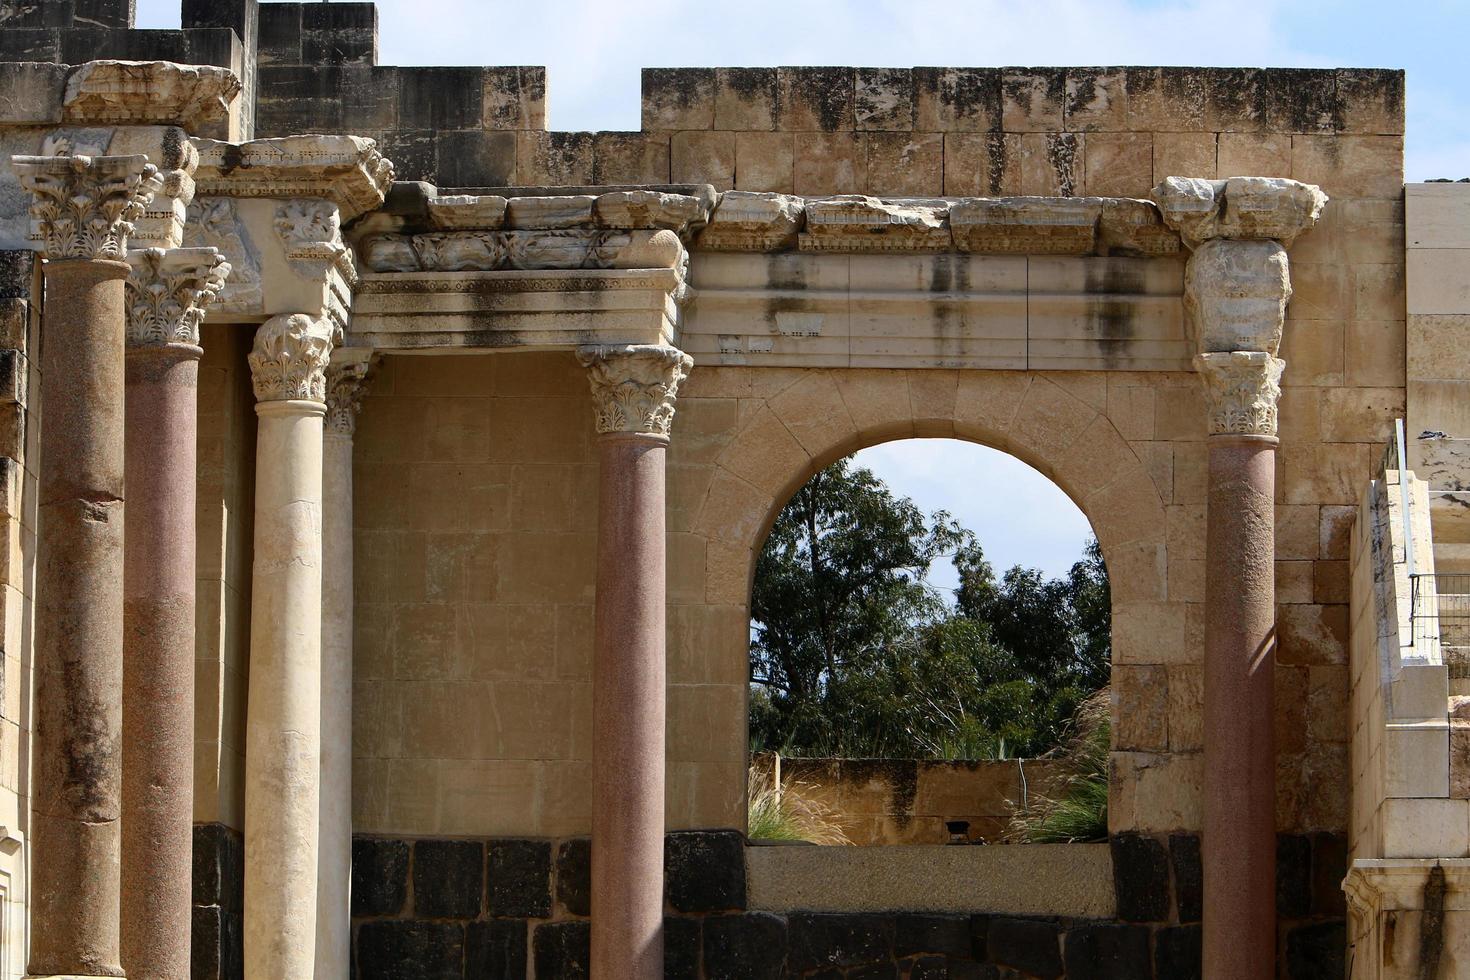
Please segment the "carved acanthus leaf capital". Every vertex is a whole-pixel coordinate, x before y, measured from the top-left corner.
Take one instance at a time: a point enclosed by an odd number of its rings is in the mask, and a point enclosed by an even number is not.
[[[258,401],[305,400],[325,403],[325,375],[333,344],[333,329],[330,323],[304,314],[286,314],[273,317],[258,329],[253,350],[248,358],[255,394]]]
[[[1286,362],[1268,353],[1256,350],[1197,354],[1194,363],[1203,381],[1209,434],[1214,435],[1241,435],[1276,436],[1278,427],[1278,401],[1281,393],[1279,383]]]
[[[181,344],[197,347],[200,343],[200,326],[208,307],[217,296],[230,272],[230,265],[215,248],[148,248],[129,251],[127,259],[132,270],[126,284],[127,306],[126,340],[129,348],[137,348]]]
[[[124,156],[12,157],[13,166],[23,187],[32,194],[30,213],[36,228],[37,250],[50,259],[124,260],[127,250],[127,239],[152,198],[162,188],[162,180],[143,154]]]
[[[328,431],[350,436],[354,434],[356,421],[366,389],[371,367],[372,350],[365,348],[338,348],[332,353],[325,380],[327,413],[326,422]]]
[[[641,433],[667,437],[670,433],[678,388],[693,366],[693,358],[676,348],[658,345],[587,346],[578,351],[579,362],[587,368],[595,407],[597,433]]]
[[[1238,177],[1221,180],[1167,176],[1151,193],[1167,224],[1176,229],[1191,249],[1211,239],[1274,240],[1289,246],[1294,239],[1314,226],[1328,200],[1319,187],[1284,178]]]

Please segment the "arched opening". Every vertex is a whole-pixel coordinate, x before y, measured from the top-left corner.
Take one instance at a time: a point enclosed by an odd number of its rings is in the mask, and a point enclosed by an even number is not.
[[[778,507],[756,556],[750,603],[750,774],[748,827],[751,839],[791,839],[839,845],[1092,841],[1107,834],[1111,604],[1107,569],[1088,518],[1058,485],[1016,457],[971,441],[932,438],[881,442],[819,468]]]

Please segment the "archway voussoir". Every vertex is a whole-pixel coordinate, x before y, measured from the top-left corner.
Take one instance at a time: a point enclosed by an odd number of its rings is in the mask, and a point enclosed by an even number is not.
[[[773,504],[772,496],[726,469],[720,468],[715,471],[708,493],[691,530],[709,539],[739,543],[749,549],[763,532]]]
[[[914,431],[907,372],[882,369],[847,369],[832,372],[831,376],[850,417],[864,442],[868,444],[895,439],[913,437]]]
[[[1020,450],[1041,459],[1055,461],[1079,439],[1088,426],[1099,413],[1097,409],[1045,378],[1036,378],[1027,389],[1010,427],[1011,439]]]
[[[731,443],[718,458],[719,465],[752,485],[775,495],[794,481],[806,477],[812,457],[769,406],[763,405],[752,413]]]
[[[831,373],[824,371],[813,371],[770,401],[769,407],[811,457],[821,458],[838,447],[852,443],[859,433]]]

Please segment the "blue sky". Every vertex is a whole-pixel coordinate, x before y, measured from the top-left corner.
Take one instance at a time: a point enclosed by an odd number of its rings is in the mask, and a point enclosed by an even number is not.
[[[552,129],[638,129],[641,67],[854,64],[864,66],[1108,65],[1112,64],[1305,67],[1393,67],[1407,69],[1406,178],[1470,177],[1470,99],[1465,98],[1464,51],[1470,32],[1470,0],[1403,0],[1399,3],[1302,0],[751,0],[721,6],[689,0],[551,0],[511,3],[500,0],[379,0],[381,62],[410,65],[542,64],[548,68],[548,117]],[[1023,562],[1059,575],[1075,560],[1089,531],[1086,520],[1057,488],[1035,471],[1003,453],[952,441],[916,441],[873,447],[859,459],[926,510],[946,508],[976,532],[997,568]],[[138,27],[178,27],[180,0],[138,0]],[[953,584],[952,569],[935,569],[938,584]]]

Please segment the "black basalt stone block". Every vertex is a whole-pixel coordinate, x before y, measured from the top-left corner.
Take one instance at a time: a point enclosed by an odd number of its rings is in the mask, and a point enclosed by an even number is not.
[[[485,862],[483,845],[477,841],[443,840],[420,840],[413,844],[412,874],[415,915],[420,918],[473,918],[480,914],[485,889],[484,876]]]
[[[587,980],[590,973],[590,924],[582,921],[569,921],[544,924],[536,927],[533,936],[534,976],[538,978],[555,978],[559,980]]]
[[[74,12],[74,23],[80,26],[92,26],[104,28],[125,30],[133,28],[135,21],[135,0],[72,0]]]
[[[700,980],[700,969],[701,925],[700,920],[691,918],[667,917],[664,921],[664,980]]]
[[[1333,921],[1300,926],[1288,933],[1286,945],[1287,977],[1291,980],[1337,980],[1344,976],[1346,933],[1344,920]]]
[[[528,922],[523,919],[499,919],[486,922],[471,922],[466,925],[465,954],[465,980],[524,980],[527,968],[527,948]]]
[[[399,69],[399,124],[405,128],[442,129],[472,129],[481,126],[483,74],[480,68],[403,67]]]
[[[1169,855],[1173,876],[1177,916],[1180,922],[1199,922],[1202,917],[1202,868],[1199,836],[1192,834],[1174,834],[1169,837]]]
[[[972,956],[972,944],[969,918],[964,916],[932,915],[899,915],[896,922],[895,945],[895,956],[902,957],[923,953],[938,954],[963,958]]]
[[[1278,834],[1276,856],[1276,900],[1278,917],[1288,919],[1304,917],[1310,913],[1311,899],[1311,846],[1309,838],[1302,835]]]
[[[1149,976],[1151,966],[1149,929],[1143,926],[1106,923],[1076,925],[1067,932],[1064,940],[1066,973],[1068,980],[1135,980]]]
[[[357,958],[359,980],[461,980],[464,967],[464,927],[461,923],[408,920],[381,920],[361,924],[358,931]]]
[[[352,843],[351,905],[353,916],[397,916],[403,911],[407,895],[410,847],[407,841],[361,837],[356,837]]]
[[[1342,889],[1342,882],[1347,873],[1347,842],[1344,834],[1321,832],[1312,834],[1312,910],[1313,914],[1344,915],[1346,911],[1345,895]]]
[[[563,841],[558,847],[556,862],[556,886],[557,900],[566,911],[572,915],[585,916],[590,915],[590,841],[584,837]]]
[[[528,840],[499,840],[488,844],[489,913],[493,916],[506,916],[526,918],[543,918],[551,916],[551,846],[549,842]]]
[[[46,62],[53,63],[61,61],[61,28],[28,28],[0,25],[0,61],[11,62]]]
[[[61,53],[63,62],[74,65],[97,59],[185,61],[188,55],[187,42],[183,30],[129,30],[79,26],[61,32]]]
[[[1120,834],[1110,838],[1114,872],[1114,886],[1118,918],[1133,922],[1154,922],[1167,920],[1169,913],[1169,877],[1168,856],[1162,843],[1155,838],[1139,834]]]
[[[243,838],[239,831],[219,823],[194,825],[192,840],[192,902],[198,906],[218,906],[229,911],[239,911],[243,906]]]
[[[847,980],[899,980],[899,974],[896,964],[891,963],[875,964],[848,971],[846,975]]]
[[[803,914],[791,915],[788,921],[790,966],[792,970],[811,970],[828,966],[857,966],[885,962],[892,957],[894,922],[891,916],[852,914]]]
[[[768,913],[753,912],[745,914],[712,916],[704,920],[704,968],[707,980],[778,980],[786,975],[787,926],[784,918]]]
[[[1154,936],[1154,973],[1156,980],[1200,980],[1202,969],[1202,934],[1200,925],[1186,925],[1159,929]]]
[[[1059,937],[1061,932],[1055,922],[1036,920],[998,917],[990,920],[987,938],[987,955],[992,963],[1017,969],[1045,980],[1054,980],[1062,974],[1063,968]]]
[[[711,912],[745,908],[746,891],[743,836],[737,831],[693,831],[667,834],[665,844],[666,897],[673,908],[681,912]]]

